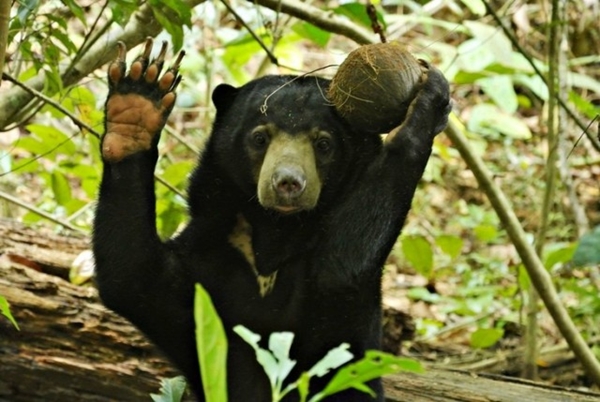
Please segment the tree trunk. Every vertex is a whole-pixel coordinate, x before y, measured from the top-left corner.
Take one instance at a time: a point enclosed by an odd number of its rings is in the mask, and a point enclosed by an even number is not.
[[[15,329],[9,321],[0,316],[0,402],[101,401],[150,401],[149,393],[158,392],[160,379],[178,374],[161,356],[159,352],[129,323],[101,305],[95,289],[90,286],[75,286],[62,279],[68,276],[68,268],[77,254],[88,247],[88,240],[83,237],[62,236],[49,232],[38,231],[7,221],[0,220],[0,294],[7,299],[21,330]],[[388,401],[432,402],[437,401],[495,401],[499,402],[530,401],[542,402],[557,401],[591,402],[600,400],[600,395],[576,391],[498,376],[484,376],[454,371],[429,369],[424,375],[402,374],[386,377],[384,381]]]

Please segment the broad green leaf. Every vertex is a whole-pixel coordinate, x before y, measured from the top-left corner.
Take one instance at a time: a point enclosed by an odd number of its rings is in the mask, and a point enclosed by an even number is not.
[[[289,352],[294,338],[294,334],[290,332],[275,332],[270,335],[269,342],[269,349],[277,361],[277,372],[275,378],[277,391],[280,390],[284,380],[289,374],[295,365],[296,361],[289,359]]]
[[[308,398],[310,376],[307,372],[303,372],[300,377],[296,383],[297,389],[300,396],[300,401],[302,402],[306,401],[307,396]]]
[[[437,237],[436,237],[435,241],[437,246],[447,255],[454,259],[460,255],[463,245],[463,240],[459,236],[451,235],[442,235]]]
[[[343,4],[333,9],[333,13],[345,16],[354,22],[355,22],[366,27],[371,28],[371,22],[366,12],[365,5],[356,1],[355,3],[349,3]],[[383,24],[383,19],[378,11],[378,18],[379,22]]]
[[[471,346],[475,348],[481,349],[490,347],[496,344],[502,337],[505,332],[501,329],[493,328],[478,328],[471,336]]]
[[[163,379],[161,382],[160,394],[151,394],[151,397],[154,402],[179,402],[181,401],[186,388],[186,382],[184,376],[178,376],[173,378]]]
[[[581,237],[572,259],[574,266],[583,266],[596,264],[600,264],[600,226],[596,226],[592,231],[587,233]]]
[[[531,286],[531,282],[527,271],[524,265],[523,264],[519,264],[517,268],[518,270],[518,276],[517,276],[519,287],[523,290],[529,290]]]
[[[471,113],[471,118],[468,123],[468,127],[469,131],[476,132],[486,135],[495,136],[499,133],[515,139],[530,139],[532,135],[527,125],[521,120],[511,115],[504,112],[494,105],[489,103],[481,103],[473,107]]]
[[[401,238],[402,250],[405,257],[413,267],[416,270],[422,275],[426,277],[430,276],[433,269],[433,254],[431,246],[427,240],[422,236],[414,235],[412,236],[405,236]]]
[[[30,124],[25,128],[29,131],[44,144],[44,152],[50,151],[64,153],[62,154],[72,155],[77,151],[76,147],[71,138],[58,129],[54,127],[38,124]]]
[[[470,20],[463,21],[463,23],[477,40],[481,46],[487,48],[493,55],[493,60],[501,64],[508,63],[509,66],[513,55],[512,44],[505,34],[495,26],[482,22]]]
[[[160,177],[173,186],[178,186],[181,184],[187,184],[189,174],[192,170],[195,164],[195,162],[188,160],[184,161],[181,161],[171,164],[165,168]]]
[[[488,77],[477,80],[477,84],[481,86],[482,89],[494,102],[498,106],[505,112],[511,114],[516,112],[518,107],[517,95],[513,87],[513,83],[510,77],[506,75],[496,75],[494,76]]]
[[[350,344],[344,343],[331,350],[318,362],[308,371],[309,376],[315,376],[321,377],[329,372],[330,370],[335,369],[350,361],[353,357],[352,353],[348,351]]]
[[[419,362],[406,358],[399,357],[379,351],[372,350],[366,352],[365,357],[357,362],[348,365],[339,370],[323,391],[314,396],[311,400],[311,402],[319,401],[328,396],[350,388],[354,388],[371,395],[375,396],[374,392],[367,386],[363,383],[385,375],[395,373],[402,371],[423,372],[423,369]]]
[[[196,341],[198,358],[205,397],[207,402],[220,402],[227,401],[226,367],[227,359],[227,340],[223,325],[213,305],[209,295],[206,291],[200,284],[196,284],[194,307],[194,313],[196,328]]]
[[[11,313],[9,304],[5,297],[4,298],[1,294],[0,297],[0,313],[6,317],[15,327],[18,330],[20,330],[18,324]]]
[[[331,37],[331,33],[323,30],[307,22],[299,22],[294,24],[292,28],[294,32],[295,32],[303,38],[307,39],[311,41],[321,47],[325,47],[329,41]]]
[[[543,79],[537,75],[525,74],[515,74],[512,78],[514,83],[522,85],[530,89],[537,96],[544,101],[548,101],[548,88]]]
[[[171,35],[173,50],[175,52],[179,51],[183,46],[183,28],[181,23],[176,16],[170,14],[168,15],[162,11],[160,7],[152,7],[153,14],[156,19],[163,28]]]
[[[65,205],[72,198],[70,185],[68,180],[65,175],[61,172],[56,169],[52,171],[51,176],[52,189],[57,203],[60,205]]]
[[[581,113],[586,115],[589,119],[593,119],[600,114],[600,107],[594,105],[589,100],[582,97],[575,91],[569,91],[569,101],[573,103]]]
[[[490,242],[497,239],[498,235],[498,230],[496,226],[486,224],[482,224],[477,226],[473,229],[475,235],[480,241],[485,242]]]
[[[552,247],[553,249],[548,248],[544,256],[543,262],[546,269],[549,270],[553,268],[557,264],[564,264],[572,260],[574,254],[577,247],[577,243],[571,243],[569,244],[561,244],[556,247]]]

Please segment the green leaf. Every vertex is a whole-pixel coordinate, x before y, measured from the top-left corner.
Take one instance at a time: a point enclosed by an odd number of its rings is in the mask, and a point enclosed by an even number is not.
[[[600,226],[596,226],[591,232],[587,233],[581,237],[572,259],[574,266],[583,266],[596,264],[600,264]]]
[[[497,239],[499,233],[497,227],[492,225],[482,224],[477,226],[473,229],[475,235],[480,241],[485,242],[490,242]]]
[[[154,402],[178,402],[182,400],[183,394],[186,388],[186,382],[184,376],[179,376],[175,377],[161,380],[160,394],[151,394],[151,397]]]
[[[299,22],[294,24],[292,28],[294,32],[295,32],[303,38],[307,39],[311,41],[321,47],[325,47],[329,41],[331,37],[331,33],[323,30],[307,22]]]
[[[548,248],[543,260],[545,268],[549,270],[553,268],[556,264],[565,264],[570,261],[571,261],[574,255],[577,245],[576,243],[572,243],[568,244],[560,244],[553,247],[553,249]]]
[[[293,334],[289,332],[272,333],[269,340],[269,345],[270,351],[261,348],[258,343],[261,339],[260,335],[254,333],[243,326],[239,325],[234,327],[234,331],[255,350],[257,361],[260,363],[268,377],[273,391],[274,400],[279,400],[282,385],[284,380],[297,362],[289,359],[288,355],[293,339]],[[284,393],[289,391],[287,388]]]
[[[318,362],[308,371],[309,376],[315,376],[321,377],[328,373],[330,370],[335,369],[350,361],[353,357],[352,353],[348,351],[350,344],[344,343],[331,350]]]
[[[459,256],[462,250],[463,244],[463,240],[459,236],[451,235],[442,235],[435,238],[436,244],[442,251],[453,259]]]
[[[405,236],[401,238],[402,250],[405,257],[417,272],[426,277],[430,276],[433,269],[433,252],[430,244],[423,236],[414,235],[410,236]]]
[[[269,348],[273,355],[277,361],[277,371],[275,376],[276,386],[276,390],[279,391],[285,379],[289,374],[297,362],[292,360],[289,357],[289,353],[294,336],[294,334],[290,332],[275,332],[270,335],[269,342]]]
[[[366,352],[365,357],[357,362],[348,365],[339,370],[323,391],[314,396],[310,402],[320,401],[326,397],[350,388],[354,388],[369,394],[374,397],[375,393],[367,386],[363,383],[388,374],[396,373],[400,371],[423,372],[423,369],[420,363],[414,360],[395,356],[381,351],[370,350]]]
[[[60,205],[65,205],[72,197],[70,185],[66,177],[63,173],[56,169],[51,172],[51,182],[52,188],[56,201]]]
[[[468,127],[469,131],[476,132],[486,135],[495,136],[499,133],[515,139],[530,139],[532,135],[527,125],[521,120],[511,115],[504,112],[495,105],[488,103],[481,103],[473,107],[471,113],[471,118],[468,123]]]
[[[488,348],[496,344],[502,337],[504,333],[503,329],[491,328],[478,328],[471,336],[471,346],[479,349]]]
[[[5,297],[4,297],[0,295],[0,311],[14,326],[17,330],[20,330],[18,324],[11,313],[9,304]]]
[[[309,387],[310,376],[307,372],[303,372],[300,377],[296,383],[301,402],[305,402],[307,397],[308,397]]]
[[[163,28],[171,35],[173,50],[175,52],[179,51],[183,45],[183,28],[180,22],[177,21],[161,11],[160,8],[152,7],[153,14],[156,19]]]
[[[511,114],[516,112],[518,107],[517,95],[514,89],[511,77],[504,75],[497,75],[480,79],[476,82],[482,89],[494,102],[498,106],[505,112]]]
[[[44,153],[54,149],[55,149],[54,153],[59,151],[64,154],[71,155],[75,154],[77,149],[71,138],[56,128],[39,124],[30,124],[25,128],[30,132],[34,134],[45,146]]]
[[[333,13],[345,16],[354,22],[355,22],[366,27],[371,28],[371,22],[367,14],[366,9],[364,4],[356,2],[357,3],[347,3],[339,6],[333,9]],[[378,12],[378,19],[381,22],[384,22],[380,20],[381,16]]]
[[[581,113],[586,115],[590,119],[594,119],[600,112],[600,107],[596,106],[588,100],[584,98],[574,91],[569,91],[569,101],[573,103]]]
[[[198,354],[198,358],[205,397],[207,402],[220,402],[227,401],[226,367],[227,353],[227,340],[223,325],[213,305],[209,295],[206,291],[200,284],[196,284],[196,288],[194,306],[194,313],[196,328],[196,342]]]

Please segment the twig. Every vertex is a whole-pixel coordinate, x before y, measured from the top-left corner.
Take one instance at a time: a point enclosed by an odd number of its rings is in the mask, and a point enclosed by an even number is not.
[[[377,16],[377,12],[375,7],[369,0],[366,6],[366,12],[371,22],[371,25],[373,32],[379,35],[381,43],[386,43],[387,41],[384,31],[381,25],[378,20]]]
[[[0,198],[7,200],[7,201],[25,209],[31,212],[66,228],[84,234],[88,234],[88,231],[86,231],[73,225],[66,221],[59,219],[48,213],[32,205],[28,204],[13,196],[4,192],[0,191]]]
[[[271,50],[266,46],[262,40],[254,31],[230,5],[227,0],[221,0],[221,1],[227,9],[236,19],[249,33],[253,38],[266,53],[269,59],[274,65],[279,66],[278,60]]]
[[[372,34],[363,28],[344,18],[305,3],[293,0],[256,0],[252,2],[273,10],[277,10],[308,22],[326,31],[344,36],[360,44],[374,43],[374,39]]]
[[[20,82],[11,76],[5,73],[2,73],[2,78],[16,85],[36,98],[41,100],[55,108],[67,116],[81,129],[85,129],[97,138],[100,138],[100,134],[91,127],[82,121],[57,102],[38,91],[36,89],[30,88],[26,85]]]

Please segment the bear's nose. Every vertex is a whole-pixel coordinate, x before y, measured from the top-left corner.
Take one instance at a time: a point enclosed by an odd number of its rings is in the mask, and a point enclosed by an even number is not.
[[[279,167],[272,176],[272,184],[274,189],[278,195],[287,198],[295,198],[302,194],[306,186],[306,179],[304,173],[298,169],[289,167]]]

